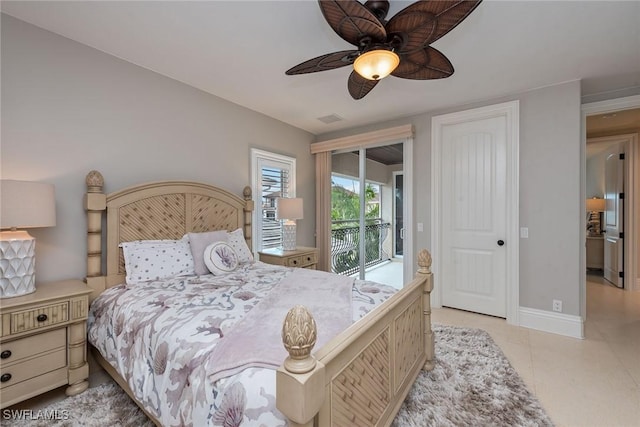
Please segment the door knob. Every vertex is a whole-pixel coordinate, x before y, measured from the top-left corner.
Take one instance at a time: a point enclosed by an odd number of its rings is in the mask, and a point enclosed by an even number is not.
[[[497,243],[499,246],[503,246],[505,242],[502,240],[498,240]]]

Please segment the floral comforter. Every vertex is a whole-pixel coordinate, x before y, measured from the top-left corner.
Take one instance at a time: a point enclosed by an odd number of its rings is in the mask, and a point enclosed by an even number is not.
[[[235,272],[222,276],[194,276],[130,285],[120,285],[106,290],[91,304],[88,325],[89,341],[127,382],[139,402],[165,426],[284,426],[288,423],[275,407],[275,370],[261,368],[249,368],[233,376],[212,382],[205,368],[208,354],[230,328],[260,301],[276,285],[291,272],[289,268],[255,262],[240,266]],[[352,293],[353,320],[356,321],[395,292],[395,288],[371,282],[355,280]]]

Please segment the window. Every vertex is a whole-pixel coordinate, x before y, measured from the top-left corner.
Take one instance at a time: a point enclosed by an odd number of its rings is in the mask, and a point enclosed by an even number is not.
[[[256,208],[254,219],[255,229],[254,250],[258,251],[269,248],[280,246],[282,241],[282,226],[280,221],[275,219],[276,213],[276,197],[295,197],[295,178],[296,162],[295,158],[276,154],[256,149],[251,149],[253,194]]]

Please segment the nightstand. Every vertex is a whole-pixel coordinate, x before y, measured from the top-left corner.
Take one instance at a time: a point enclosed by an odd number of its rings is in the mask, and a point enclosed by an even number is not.
[[[0,299],[0,388],[1,396],[0,409],[61,386],[70,384],[65,393],[70,396],[83,392],[88,386],[88,366],[86,356],[86,324],[89,302],[88,297],[92,291],[82,280],[68,280],[59,282],[37,283],[35,292],[24,296]]]
[[[306,247],[297,247],[295,250],[285,251],[280,248],[270,248],[259,252],[260,257],[260,261],[271,264],[280,265],[291,267],[298,267],[312,269],[316,269],[318,256],[318,251],[316,248]]]
[[[604,269],[604,236],[587,236],[586,241],[586,267],[589,269]]]

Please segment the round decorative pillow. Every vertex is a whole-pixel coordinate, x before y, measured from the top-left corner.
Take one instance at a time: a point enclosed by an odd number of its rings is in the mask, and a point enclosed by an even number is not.
[[[210,272],[215,275],[219,275],[226,274],[233,271],[238,267],[239,262],[236,252],[228,243],[219,241],[208,245],[204,252],[204,263]]]

